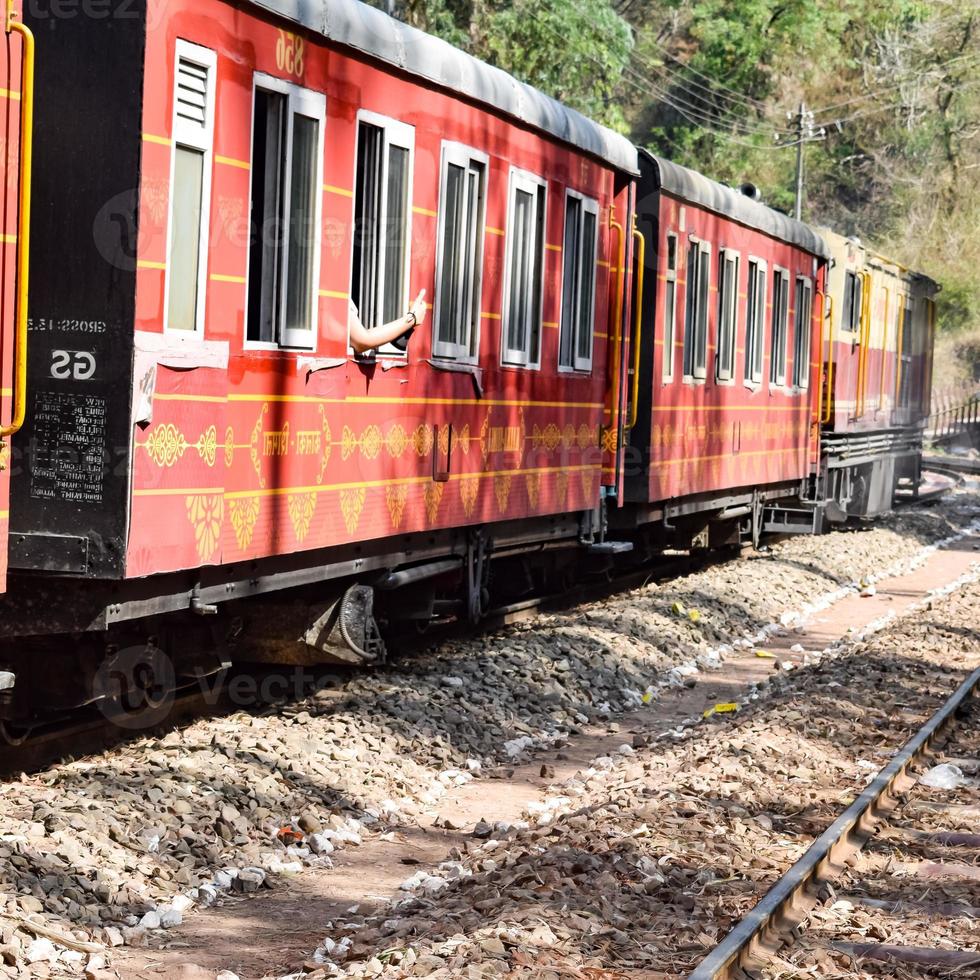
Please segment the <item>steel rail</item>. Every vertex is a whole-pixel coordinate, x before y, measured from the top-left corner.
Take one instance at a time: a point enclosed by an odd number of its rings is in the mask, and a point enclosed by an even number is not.
[[[893,809],[897,798],[915,783],[906,771],[910,764],[926,753],[936,738],[944,732],[962,705],[980,686],[980,672],[978,668],[891,761],[851,805],[811,846],[806,852],[689,976],[689,980],[724,980],[741,977],[765,958],[765,950],[784,946],[786,934],[797,929],[817,900],[822,885],[844,867],[844,854],[859,851],[875,831],[884,811]]]

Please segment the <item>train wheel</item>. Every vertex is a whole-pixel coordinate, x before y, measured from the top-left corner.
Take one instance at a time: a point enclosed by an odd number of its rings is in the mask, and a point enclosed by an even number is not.
[[[22,729],[10,726],[6,721],[0,721],[0,741],[11,747],[17,748],[23,746],[30,737],[32,730],[30,727]]]

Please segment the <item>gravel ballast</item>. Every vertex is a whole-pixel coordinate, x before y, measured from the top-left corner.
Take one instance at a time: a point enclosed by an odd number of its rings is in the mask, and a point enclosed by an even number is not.
[[[249,894],[304,868],[329,868],[332,854],[392,827],[411,826],[450,789],[556,744],[595,720],[655,702],[660,691],[720,662],[735,643],[750,644],[779,625],[791,629],[838,596],[915,565],[936,542],[962,531],[977,511],[977,498],[961,493],[939,507],[892,517],[872,530],[788,540],[761,554],[523,624],[494,635],[456,641],[370,673],[349,676],[287,706],[199,721],[161,738],[150,738],[0,785],[5,820],[0,831],[0,976],[31,977],[96,972],[110,961],[113,946],[142,944],[159,931],[175,928],[191,909],[215,903],[226,893]],[[720,773],[705,755],[703,785],[717,783]],[[657,768],[634,776],[658,784],[664,774]],[[744,822],[750,841],[758,825]]]

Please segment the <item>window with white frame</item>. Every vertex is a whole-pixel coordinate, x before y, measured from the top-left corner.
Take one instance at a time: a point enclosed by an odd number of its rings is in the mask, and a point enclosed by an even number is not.
[[[710,246],[706,243],[692,238],[688,244],[684,347],[684,359],[683,372],[685,380],[703,380],[706,376],[710,267]]]
[[[863,296],[863,280],[856,272],[846,271],[845,276],[843,306],[842,311],[841,330],[857,334],[860,330]]]
[[[540,364],[543,289],[544,241],[546,205],[546,182],[536,176],[513,170],[510,178],[509,211],[504,305],[502,327],[502,357],[505,364],[537,368]]]
[[[372,329],[404,316],[409,304],[409,287],[412,183],[415,136],[414,127],[373,113],[361,112],[359,116],[355,195],[355,222],[351,297],[366,328]],[[384,348],[400,354],[395,348]]]
[[[668,232],[666,243],[665,298],[664,310],[663,359],[662,379],[665,384],[673,381],[674,373],[676,329],[676,305],[678,242],[677,235]]]
[[[563,282],[559,348],[559,367],[568,370],[591,371],[592,363],[595,305],[596,267],[598,234],[598,202],[570,190],[566,194],[565,229],[563,251]]]
[[[812,283],[808,278],[800,276],[796,280],[795,305],[794,364],[794,387],[805,390],[809,383],[812,327]]]
[[[787,271],[778,268],[774,270],[771,333],[771,354],[769,380],[771,386],[782,386],[786,384],[787,339],[789,290],[789,275]]]
[[[716,375],[718,380],[729,381],[734,378],[735,344],[738,304],[739,254],[726,249],[721,254],[718,273],[718,288],[719,304],[717,361]]]
[[[748,268],[746,319],[745,358],[744,378],[747,385],[757,385],[762,383],[765,344],[764,331],[767,291],[767,265],[759,260],[750,260]]]
[[[207,271],[217,56],[214,51],[179,40],[176,45],[172,168],[167,272],[165,325],[167,329],[184,333],[203,333],[204,325]]]
[[[434,356],[473,361],[478,358],[485,229],[485,207],[488,161],[486,155],[457,144],[443,143],[442,174],[434,329]]]
[[[251,174],[251,236],[249,254],[247,310],[247,340],[252,343],[303,349],[316,348],[319,290],[321,193],[324,146],[325,97],[269,76],[257,75],[255,80]]]

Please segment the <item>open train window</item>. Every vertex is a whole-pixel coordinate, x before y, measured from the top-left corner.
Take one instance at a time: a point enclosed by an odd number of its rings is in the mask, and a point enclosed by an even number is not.
[[[718,272],[718,292],[719,314],[718,318],[717,379],[721,381],[731,381],[734,375],[735,336],[737,321],[738,302],[739,254],[727,249],[722,252]]]
[[[266,75],[255,77],[251,193],[251,221],[248,276],[247,340],[250,344],[314,350],[316,346],[318,301],[321,199],[325,97]]]
[[[688,249],[684,346],[684,380],[704,380],[706,375],[708,319],[710,272],[710,245],[695,239],[690,239]]]
[[[789,288],[789,275],[787,271],[777,268],[774,272],[771,330],[771,354],[769,380],[771,386],[784,386],[786,382],[787,344]]]
[[[676,307],[678,240],[676,234],[668,233],[666,243],[665,296],[663,338],[663,362],[662,379],[664,383],[672,383],[674,375],[676,322]]]
[[[433,349],[434,356],[473,361],[478,358],[485,229],[485,206],[488,159],[486,155],[457,144],[443,143],[443,156],[436,294],[434,319],[435,329]]]
[[[794,344],[794,387],[805,390],[808,386],[810,367],[812,319],[812,282],[804,277],[796,277]]]
[[[765,341],[764,331],[767,291],[767,265],[760,260],[754,259],[749,262],[748,273],[744,381],[751,387],[762,383]]]
[[[540,366],[540,359],[543,289],[544,239],[546,204],[546,182],[531,174],[512,170],[510,179],[509,210],[503,320],[503,363],[535,368]]]
[[[178,40],[176,48],[170,219],[167,268],[165,325],[168,331],[202,334],[204,327],[208,250],[215,98],[216,52]]]
[[[409,304],[411,209],[415,132],[413,126],[363,111],[359,115],[355,197],[355,220],[351,298],[357,307],[362,324],[370,330],[403,316]],[[401,354],[396,347],[384,347],[381,352]]]
[[[861,276],[854,272],[846,271],[845,276],[844,293],[841,330],[848,332],[858,334],[860,329],[863,295],[863,282]]]
[[[598,226],[598,202],[569,190],[566,197],[565,228],[563,255],[563,282],[559,353],[559,369],[585,371],[591,371],[595,314],[595,297]]]

